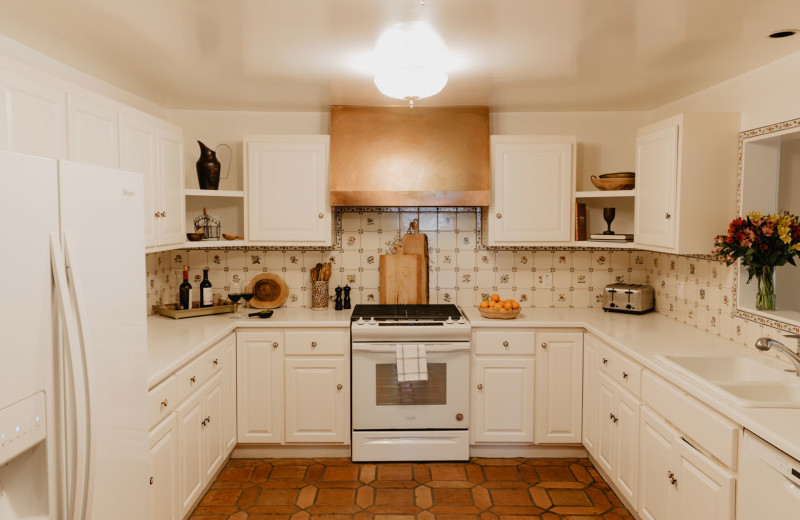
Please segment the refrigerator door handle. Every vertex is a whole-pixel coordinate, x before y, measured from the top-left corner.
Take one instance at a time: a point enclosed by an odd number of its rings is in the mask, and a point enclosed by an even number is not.
[[[58,309],[61,316],[65,342],[65,349],[74,384],[74,400],[73,407],[75,411],[76,445],[74,495],[69,497],[71,513],[70,520],[84,520],[87,495],[87,488],[90,458],[90,428],[88,384],[86,374],[86,362],[82,344],[81,332],[73,303],[74,293],[68,282],[65,250],[61,247],[58,233],[50,233],[51,263]]]

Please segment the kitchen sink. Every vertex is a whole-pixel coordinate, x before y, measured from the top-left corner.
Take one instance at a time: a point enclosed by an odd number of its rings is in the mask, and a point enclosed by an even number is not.
[[[745,356],[707,355],[659,355],[655,357],[662,363],[678,371],[741,407],[768,408],[800,408],[800,379],[792,373],[787,372],[778,364],[772,365]]]

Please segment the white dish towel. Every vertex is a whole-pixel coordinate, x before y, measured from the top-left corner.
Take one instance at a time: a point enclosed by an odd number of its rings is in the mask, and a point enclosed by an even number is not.
[[[424,344],[397,344],[396,350],[397,378],[398,382],[408,382],[413,381],[428,380],[426,353]]]

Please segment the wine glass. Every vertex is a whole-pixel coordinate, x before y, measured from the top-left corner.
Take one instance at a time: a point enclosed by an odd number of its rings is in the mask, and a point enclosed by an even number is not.
[[[231,283],[228,292],[228,297],[234,304],[234,313],[230,319],[238,319],[238,303],[242,296],[242,287],[240,282],[237,277]]]
[[[615,217],[615,208],[611,207],[612,208],[603,208],[603,217],[606,222],[608,226],[608,230],[603,232],[604,235],[612,235],[616,233],[611,230],[611,224]]]
[[[251,284],[245,283],[242,290],[241,296],[245,301],[245,308],[249,310],[250,308],[249,302],[254,296],[254,287],[251,287]]]

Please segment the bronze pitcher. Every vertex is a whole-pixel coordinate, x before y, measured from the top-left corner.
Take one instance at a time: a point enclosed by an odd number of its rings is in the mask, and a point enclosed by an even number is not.
[[[216,156],[216,150],[208,147],[201,142],[197,141],[201,150],[200,156],[196,163],[196,167],[200,189],[209,190],[218,190],[220,181],[220,163]],[[226,144],[219,145],[224,146],[231,150]],[[228,169],[231,167],[229,163]]]

